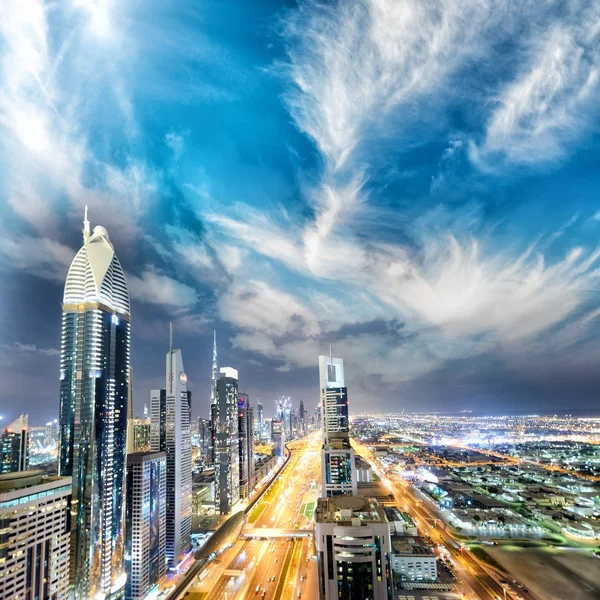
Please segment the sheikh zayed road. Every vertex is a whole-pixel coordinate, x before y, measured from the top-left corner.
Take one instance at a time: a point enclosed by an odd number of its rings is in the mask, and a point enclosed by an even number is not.
[[[180,589],[177,597],[184,597],[190,600],[204,598],[212,600],[253,597],[266,598],[313,598],[318,596],[317,570],[312,541],[312,525],[314,506],[319,495],[321,442],[319,434],[315,432],[306,438],[290,442],[288,446],[290,456],[287,464],[249,512],[242,536],[216,560],[210,563],[190,585]]]
[[[318,485],[321,467],[320,449],[321,443],[320,435],[315,432],[305,438],[288,443],[290,455],[287,463],[249,512],[240,538],[204,568],[192,582],[179,588],[170,598],[185,598],[189,600],[209,600],[247,598],[286,599],[318,597],[318,574],[313,538],[313,513],[320,491]],[[383,483],[393,496],[393,502],[412,516],[421,531],[437,546],[439,555],[447,557],[454,567],[460,584],[455,593],[431,592],[431,598],[467,598],[489,600],[515,597],[490,574],[489,568],[464,548],[443,524],[437,513],[428,504],[425,497],[402,478],[389,471],[381,472],[372,449],[353,438],[352,443],[357,455],[376,469]],[[416,590],[405,597],[421,597]],[[526,596],[532,600],[540,600],[531,592]]]

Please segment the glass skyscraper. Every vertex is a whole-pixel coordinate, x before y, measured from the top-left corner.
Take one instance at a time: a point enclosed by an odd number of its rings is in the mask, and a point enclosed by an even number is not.
[[[73,486],[70,528],[72,533],[70,583],[74,599],[110,599],[123,597],[125,584],[124,559],[124,509],[126,458],[126,436],[130,351],[130,305],[125,276],[106,230],[98,225],[91,234],[86,208],[83,235],[84,243],[70,266],[65,285],[62,310],[60,390],[59,475],[72,477]]]

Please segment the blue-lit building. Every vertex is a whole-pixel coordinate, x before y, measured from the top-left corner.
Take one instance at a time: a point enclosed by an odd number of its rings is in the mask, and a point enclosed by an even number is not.
[[[98,225],[91,234],[86,208],[83,235],[84,242],[70,266],[65,285],[62,309],[59,436],[59,475],[72,477],[73,486],[70,529],[72,533],[70,583],[73,598],[80,600],[121,598],[125,592],[124,547],[124,510],[126,458],[126,438],[130,353],[130,305],[125,276],[106,230]]]
[[[167,461],[165,452],[135,452],[127,455],[127,474],[126,547],[125,560],[127,575],[126,596],[127,600],[142,600],[166,573],[166,516],[167,500],[166,481]]]

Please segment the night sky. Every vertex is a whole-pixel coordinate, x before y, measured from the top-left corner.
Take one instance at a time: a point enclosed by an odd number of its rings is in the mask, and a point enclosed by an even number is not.
[[[61,300],[67,269],[79,246],[85,204],[92,224],[106,227],[127,275],[132,301],[132,352],[136,414],[140,414],[152,388],[163,386],[169,320],[173,320],[176,346],[182,348],[196,415],[208,416],[213,328],[218,333],[220,364],[239,369],[240,388],[263,400],[268,415],[281,394],[315,408],[318,394],[317,355],[330,351],[344,359],[351,411],[532,411],[600,407],[600,136],[600,5],[597,1],[365,0],[287,2],[272,0],[4,0],[0,12],[0,411],[7,421],[28,410],[33,425],[58,416]]]

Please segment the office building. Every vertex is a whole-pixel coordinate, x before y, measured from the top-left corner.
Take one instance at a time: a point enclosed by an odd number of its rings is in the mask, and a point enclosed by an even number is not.
[[[72,482],[70,477],[43,477],[43,471],[31,471],[0,474],[0,600],[70,600],[69,585],[70,550],[69,509],[71,502]]]
[[[349,415],[347,389],[345,386],[343,360],[329,356],[319,356],[321,417],[323,437],[322,458],[322,496],[327,497],[343,494],[357,494],[357,479],[355,469],[355,451],[350,447],[349,430]]]
[[[126,548],[125,561],[128,577],[126,587],[126,600],[142,600],[166,573],[166,452],[136,452],[127,455],[127,487],[126,532]]]
[[[217,483],[215,493],[215,508],[221,514],[227,514],[231,513],[233,506],[240,498],[239,430],[238,411],[238,371],[230,367],[222,367],[220,371],[220,377],[217,383],[216,396],[216,401],[214,405],[213,420],[215,428],[215,467],[217,475]]]
[[[167,477],[166,514],[166,552],[169,568],[176,568],[191,546],[192,480],[192,454],[190,412],[190,396],[187,390],[187,377],[184,370],[181,350],[173,348],[173,334],[171,325],[170,330],[170,349],[166,356],[166,390],[151,390],[151,452],[166,452]]]
[[[133,452],[146,452],[150,451],[151,445],[151,419],[147,418],[143,419],[134,418],[131,423],[133,428]]]
[[[358,496],[337,496],[318,500],[315,515],[315,541],[318,564],[319,595],[322,600],[344,599],[385,600],[392,597],[389,573],[389,556],[391,549],[391,542],[389,526],[384,512],[376,501]]]
[[[216,441],[217,419],[217,385],[219,377],[216,332],[215,330],[213,333],[213,355],[211,377],[210,404],[210,417],[211,439],[207,460],[209,464],[216,465]]]
[[[29,462],[29,440],[28,415],[22,415],[3,430],[5,431],[0,431],[0,473],[7,473],[27,470]]]
[[[210,461],[212,446],[212,435],[211,420],[198,417],[198,440],[202,461],[207,463]]]
[[[91,234],[86,208],[83,233],[83,245],[74,258],[69,269],[64,290],[62,317],[60,375],[59,454],[59,475],[72,477],[73,492],[70,529],[72,533],[71,552],[71,576],[72,596],[77,600],[116,598],[123,594],[126,579],[123,562],[124,548],[124,513],[126,441],[130,351],[130,305],[125,276],[106,230],[98,225]]]
[[[254,430],[254,409],[248,402],[247,411],[248,430],[249,434],[247,438],[248,473],[248,484],[249,492],[250,494],[256,485],[255,462],[254,456],[255,450],[255,440],[253,432]]]
[[[263,440],[265,433],[264,434],[265,425],[264,420],[263,405],[260,399],[257,402],[257,409],[256,414],[257,418],[256,425],[257,439],[259,442]]]
[[[306,435],[307,431],[306,424],[306,413],[303,401],[300,399],[299,412],[299,425],[300,435],[302,436]]]
[[[239,392],[238,397],[238,430],[239,452],[239,487],[240,499],[247,499],[249,492],[249,458],[248,448],[250,433],[248,427],[248,395]]]
[[[271,419],[271,435],[272,451],[272,455],[278,457],[283,457],[286,440],[284,425],[283,421],[280,419]]]

